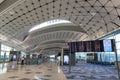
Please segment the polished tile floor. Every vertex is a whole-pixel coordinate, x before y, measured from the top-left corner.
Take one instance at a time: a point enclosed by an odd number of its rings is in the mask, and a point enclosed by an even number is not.
[[[67,66],[61,66],[61,68],[54,63],[51,63],[47,62],[43,64],[37,65],[17,65],[16,61],[11,63],[1,63],[0,66],[0,80],[118,80],[117,71],[115,67],[113,66],[106,66],[90,64],[77,64],[76,66],[72,66],[71,69],[71,73],[69,73],[69,67]],[[63,73],[64,71],[64,75]]]
[[[80,63],[76,64],[76,66],[72,66],[71,69],[71,73],[69,73],[69,67],[67,66],[62,66],[61,68],[66,76],[68,80],[119,80],[118,77],[118,73],[116,67],[113,65],[100,65],[85,63]]]
[[[56,63],[53,63],[49,64],[51,63],[46,63],[39,65],[17,65],[16,62],[11,62],[13,63],[1,63],[0,66],[0,80],[67,80],[60,68],[60,67],[55,64]]]

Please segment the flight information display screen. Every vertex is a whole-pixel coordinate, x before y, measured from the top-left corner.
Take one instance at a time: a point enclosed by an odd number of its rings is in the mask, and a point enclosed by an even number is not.
[[[87,41],[84,43],[86,43],[85,47],[86,45],[86,52],[93,52],[94,50],[94,41]]]
[[[109,39],[105,39],[107,40],[103,40],[103,42],[104,52],[112,52],[113,51],[112,48],[112,41]]]
[[[78,42],[78,52],[85,52],[86,51],[85,42],[84,41],[82,42]]]
[[[95,48],[94,52],[103,52],[103,41],[101,40],[95,40],[94,43],[94,50]]]
[[[71,44],[70,49],[71,49],[71,53],[80,52],[113,52],[114,50],[113,46],[115,43],[114,39],[107,39],[103,40],[99,40],[89,41],[85,41],[73,42],[69,43]]]

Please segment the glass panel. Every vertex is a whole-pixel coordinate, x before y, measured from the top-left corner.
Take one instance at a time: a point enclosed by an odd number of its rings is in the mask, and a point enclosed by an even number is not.
[[[118,57],[118,61],[120,61],[120,50],[117,50]]]
[[[7,46],[6,47],[6,51],[11,51],[12,48]]]
[[[114,52],[110,52],[110,62],[114,62],[115,60],[115,53]]]
[[[10,52],[6,52],[4,57],[5,59],[5,61],[9,61],[9,56]]]
[[[101,62],[101,53],[97,53],[98,57],[98,62]]]
[[[115,35],[115,39],[116,41],[120,41],[120,34],[116,34],[118,35]]]
[[[6,51],[10,51],[12,48],[3,44],[1,44],[1,50]]]
[[[5,49],[5,45],[1,44],[1,50],[4,50]]]
[[[110,53],[109,52],[105,52],[104,55],[104,62],[109,62],[110,60]]]
[[[0,61],[4,61],[4,53],[6,52],[2,51],[1,52],[1,56]]]
[[[117,54],[120,54],[120,50],[117,50]]]
[[[120,42],[117,42],[116,45],[116,49],[120,49]]]
[[[112,37],[107,38],[109,39],[114,39],[113,35]]]
[[[104,52],[101,52],[101,59],[103,63],[104,61]]]

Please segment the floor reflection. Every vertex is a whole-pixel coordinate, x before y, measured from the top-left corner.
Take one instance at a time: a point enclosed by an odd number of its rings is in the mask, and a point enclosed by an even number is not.
[[[0,66],[0,74],[3,74],[7,72],[7,69],[8,63],[1,63]]]
[[[63,73],[60,68],[61,67],[56,66],[58,65],[54,63],[44,63],[40,65],[22,65],[15,63],[17,62],[12,62],[10,63],[1,63],[0,66],[0,80],[66,80],[66,79]]]

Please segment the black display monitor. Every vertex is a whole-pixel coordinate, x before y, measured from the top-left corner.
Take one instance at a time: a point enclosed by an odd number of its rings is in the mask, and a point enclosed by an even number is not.
[[[94,43],[94,52],[103,52],[103,40],[95,40]]]
[[[79,42],[76,42],[76,43],[75,47],[76,45],[75,49],[76,47],[76,52],[79,52]]]
[[[85,42],[86,50],[85,52],[94,52],[94,41],[87,41]]]
[[[79,47],[77,48],[79,48],[78,52],[85,52],[86,51],[85,42],[86,41],[80,41],[82,42],[78,42]]]

